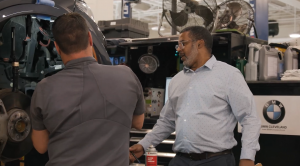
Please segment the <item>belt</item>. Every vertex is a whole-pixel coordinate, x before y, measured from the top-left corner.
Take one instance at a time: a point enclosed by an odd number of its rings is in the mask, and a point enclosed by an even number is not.
[[[233,153],[232,152],[231,148],[230,150],[226,150],[221,152],[213,153],[209,152],[205,152],[200,154],[201,153],[184,153],[178,152],[175,154],[181,156],[194,160],[202,160],[211,158],[216,156],[229,154]]]

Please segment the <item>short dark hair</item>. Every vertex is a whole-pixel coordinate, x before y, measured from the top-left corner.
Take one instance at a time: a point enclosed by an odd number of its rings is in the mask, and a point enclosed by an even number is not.
[[[210,53],[212,52],[213,43],[213,39],[211,34],[206,28],[199,26],[192,26],[185,28],[179,33],[190,32],[189,35],[191,39],[195,41],[200,40],[204,40],[205,44],[205,46]]]
[[[53,35],[57,44],[61,50],[63,52],[66,54],[70,54],[79,52],[86,49],[88,46],[88,39],[89,41],[88,35],[89,29],[85,20],[80,14],[74,13],[69,13],[58,17],[55,21],[52,28]]]

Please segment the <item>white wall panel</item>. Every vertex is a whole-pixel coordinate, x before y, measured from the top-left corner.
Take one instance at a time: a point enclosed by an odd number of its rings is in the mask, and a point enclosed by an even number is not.
[[[113,20],[113,0],[85,0],[85,1],[91,9],[93,12],[95,19],[96,23],[97,22],[100,20]]]

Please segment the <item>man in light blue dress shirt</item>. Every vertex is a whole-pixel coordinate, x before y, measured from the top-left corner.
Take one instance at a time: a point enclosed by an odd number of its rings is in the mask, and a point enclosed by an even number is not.
[[[186,28],[181,32],[178,43],[177,49],[185,67],[183,71],[180,72],[171,80],[168,91],[168,100],[161,112],[160,117],[152,131],[145,136],[138,144],[132,146],[129,150],[134,153],[139,157],[143,155],[145,150],[151,145],[156,146],[169,136],[172,132],[176,131],[176,139],[173,148],[177,155],[170,162],[169,166],[205,166],[235,166],[235,160],[231,150],[237,143],[234,137],[233,131],[238,121],[243,126],[242,135],[242,147],[239,166],[254,166],[255,153],[260,149],[258,141],[260,133],[260,129],[261,123],[257,115],[253,96],[239,70],[225,63],[219,61],[211,54],[213,42],[211,34],[204,27],[195,26]],[[130,155],[131,161],[135,160]]]

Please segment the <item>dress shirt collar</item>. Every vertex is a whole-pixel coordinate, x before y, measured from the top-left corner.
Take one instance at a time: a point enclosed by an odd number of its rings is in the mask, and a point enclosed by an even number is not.
[[[212,70],[213,66],[215,63],[216,61],[217,63],[217,61],[214,55],[210,56],[212,57],[203,65],[205,66],[211,70]],[[183,69],[185,73],[189,71],[193,71],[191,69],[185,66],[184,65],[184,69]],[[196,69],[197,70],[200,68]]]

